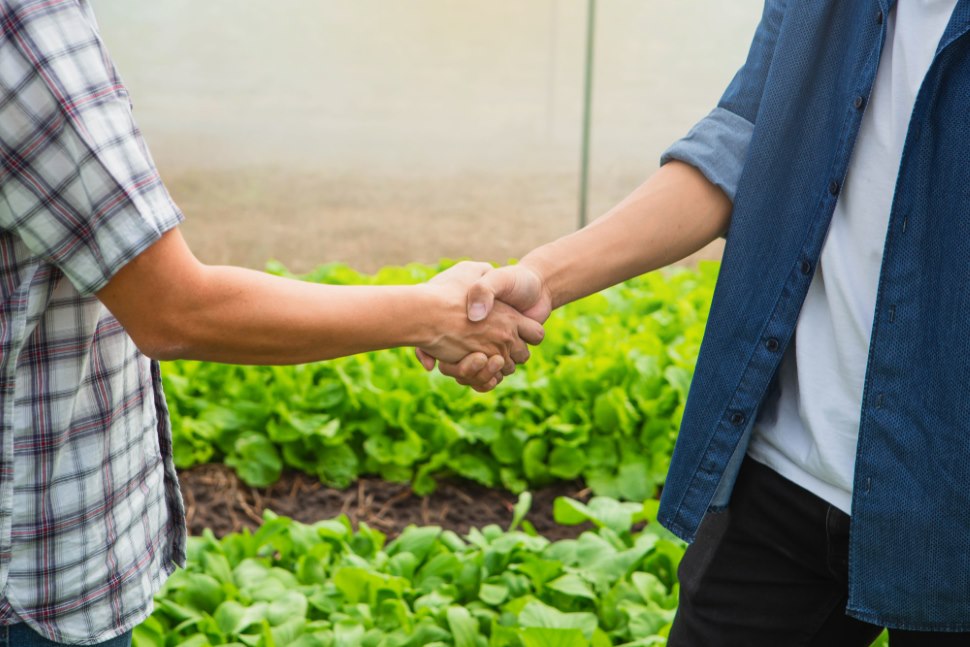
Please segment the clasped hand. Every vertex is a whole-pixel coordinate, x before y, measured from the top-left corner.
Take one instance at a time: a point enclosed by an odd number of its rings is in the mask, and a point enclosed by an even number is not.
[[[538,345],[544,336],[542,325],[552,311],[551,300],[538,273],[524,264],[493,269],[488,263],[466,262],[458,264],[428,282],[428,286],[446,293],[451,303],[460,309],[459,321],[452,314],[450,331],[440,337],[435,344],[416,349],[417,356],[427,370],[433,370],[437,361],[441,373],[480,392],[486,392],[494,388],[519,365],[528,360],[530,355],[527,344]]]

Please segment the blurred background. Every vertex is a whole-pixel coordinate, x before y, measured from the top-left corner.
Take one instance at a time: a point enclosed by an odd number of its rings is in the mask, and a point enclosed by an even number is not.
[[[132,95],[136,116],[169,189],[186,214],[185,237],[202,261],[262,268],[272,258],[300,273],[324,262],[341,261],[368,273],[384,265],[462,257],[503,263],[577,227],[587,25],[587,0],[182,0],[93,0],[103,37]],[[625,196],[656,168],[659,154],[712,108],[744,58],[762,8],[762,0],[703,1],[601,0],[596,3],[590,151],[589,218],[595,218]],[[718,257],[717,242],[702,255]]]

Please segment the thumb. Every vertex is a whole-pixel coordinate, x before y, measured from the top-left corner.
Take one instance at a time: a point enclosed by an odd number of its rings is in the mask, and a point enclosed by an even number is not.
[[[487,273],[480,279],[470,286],[467,295],[467,313],[469,320],[475,322],[484,320],[492,310],[496,298],[500,299],[509,293],[514,285],[514,278],[501,268]]]
[[[502,301],[510,306],[539,320],[544,320],[548,313],[529,311],[540,301],[542,290],[542,281],[535,271],[520,264],[500,268],[487,273],[469,288],[467,300],[468,316],[471,321],[480,321],[490,313],[495,300]]]

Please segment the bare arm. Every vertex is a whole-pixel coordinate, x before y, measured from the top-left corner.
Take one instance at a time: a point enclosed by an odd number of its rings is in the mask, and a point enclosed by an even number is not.
[[[486,264],[466,263],[451,269],[430,283],[416,286],[333,286],[304,283],[241,268],[203,265],[193,256],[176,228],[120,270],[97,296],[118,319],[145,354],[162,359],[186,358],[249,364],[285,364],[327,359],[365,351],[418,344],[443,361],[455,362],[474,352],[477,364],[485,365],[485,356],[508,358],[525,348],[518,336],[536,343],[542,338],[541,327],[508,308],[501,308],[495,321],[469,322],[464,309],[467,286],[491,268]]]
[[[489,273],[475,285],[469,295],[470,310],[484,298],[491,307],[489,294],[524,310],[536,304],[523,302],[533,298],[546,300],[550,310],[631,278],[664,266],[688,256],[726,232],[732,205],[727,196],[692,166],[675,161],[666,164],[615,207],[583,229],[537,248],[525,256],[517,267],[533,272],[543,294],[530,294],[529,285],[519,285],[520,294],[514,292],[515,282],[509,280],[515,267],[498,270],[499,276]]]
[[[473,285],[468,293],[468,316],[473,321],[487,320],[497,300],[510,305],[537,321],[545,321],[552,309],[686,257],[727,231],[732,204],[723,191],[710,182],[694,167],[674,160],[665,165],[610,211],[583,229],[541,246],[526,255],[517,265],[500,268],[488,273]],[[462,383],[480,387],[488,381],[471,363],[457,364],[441,363],[441,371]],[[427,368],[432,364],[421,358]]]

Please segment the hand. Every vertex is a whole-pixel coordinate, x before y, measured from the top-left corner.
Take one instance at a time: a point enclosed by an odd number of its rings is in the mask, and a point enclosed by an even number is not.
[[[552,310],[552,298],[541,277],[536,270],[526,265],[520,264],[495,269],[487,273],[471,286],[467,294],[468,317],[470,321],[479,321],[485,319],[491,311],[496,300],[503,302],[540,324],[545,322]]]
[[[467,295],[467,308],[469,321],[483,321],[494,310],[498,299],[500,308],[506,305],[513,307],[538,323],[543,323],[552,311],[552,299],[538,272],[526,265],[521,264],[488,271],[469,288]],[[516,363],[524,363],[528,358],[528,348],[525,352],[511,358],[515,363],[499,364],[497,358],[478,353],[471,354],[456,364],[444,362],[440,364],[441,372],[456,379],[459,383],[471,386],[481,392],[490,390],[499,384],[503,376],[514,371]],[[432,370],[435,364],[434,359],[418,348],[417,355],[427,370]],[[501,369],[501,373],[496,373],[496,368]]]
[[[438,275],[426,284],[445,298],[445,321],[434,342],[418,351],[418,356],[425,368],[432,371],[436,358],[446,365],[456,365],[459,361],[464,362],[463,370],[475,372],[476,378],[461,382],[482,390],[493,388],[501,379],[502,371],[511,372],[516,364],[528,360],[529,352],[526,343],[537,344],[542,340],[544,332],[540,323],[521,314],[507,304],[491,302],[484,310],[488,316],[473,320],[467,316],[470,288],[481,278],[492,272],[492,267],[486,263],[475,263],[465,261]]]

